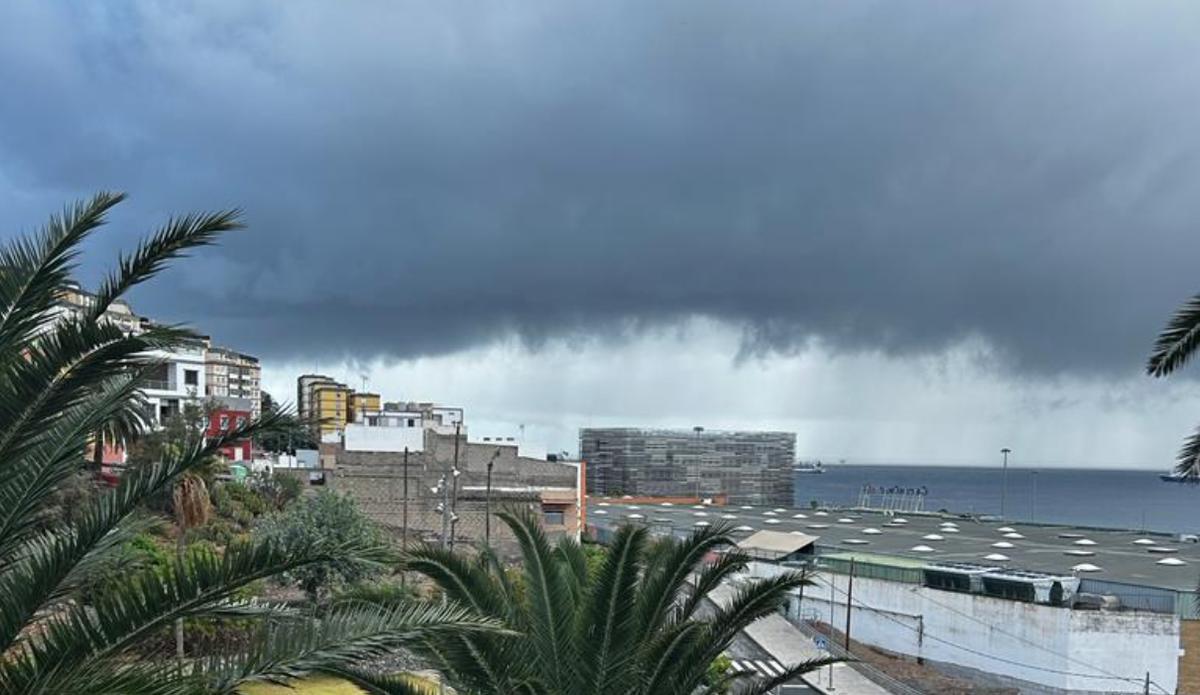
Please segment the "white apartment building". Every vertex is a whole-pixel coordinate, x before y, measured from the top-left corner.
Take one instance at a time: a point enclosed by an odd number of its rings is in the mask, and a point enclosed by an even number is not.
[[[202,403],[207,394],[206,373],[206,346],[201,340],[184,344],[171,351],[155,351],[150,354],[161,362],[147,380],[143,392],[150,406],[151,419],[157,424],[161,424],[171,417],[181,412],[186,405]]]

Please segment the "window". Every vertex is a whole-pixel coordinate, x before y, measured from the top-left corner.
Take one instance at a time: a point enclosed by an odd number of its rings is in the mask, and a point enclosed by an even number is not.
[[[238,416],[236,419],[236,424],[239,429],[244,426],[246,422],[246,418],[243,416]]]
[[[544,523],[549,526],[562,526],[565,522],[565,518],[564,511],[560,510],[545,510],[543,513]]]
[[[219,431],[227,431],[229,428],[229,417],[226,415],[221,415],[219,419]]]
[[[188,386],[198,386],[198,370],[184,370],[184,383]]]
[[[411,428],[415,426],[415,419],[411,418],[407,418],[407,426]]]

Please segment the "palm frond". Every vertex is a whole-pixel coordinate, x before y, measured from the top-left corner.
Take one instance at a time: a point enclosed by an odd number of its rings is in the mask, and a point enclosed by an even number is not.
[[[1193,479],[1200,478],[1200,426],[1186,439],[1177,454],[1175,470],[1176,474],[1180,476]]]
[[[319,670],[323,673],[341,678],[354,684],[370,695],[441,695],[442,690],[437,683],[415,675],[403,673],[391,674],[379,673],[369,669],[350,667],[334,667]]]
[[[820,658],[806,661],[785,668],[783,673],[774,677],[765,679],[756,679],[752,682],[742,684],[734,691],[735,695],[769,695],[782,686],[793,682],[805,674],[809,673],[833,663],[838,663],[842,659],[832,658]]]
[[[32,239],[18,238],[0,250],[0,351],[4,368],[16,362],[21,351],[52,318],[50,311],[74,268],[79,246],[89,233],[104,223],[107,212],[124,198],[124,194],[101,192],[87,201],[68,206],[61,215],[53,216],[40,235]]]
[[[536,518],[528,510],[518,513],[503,511],[497,515],[510,529],[520,545],[529,603],[529,620],[528,629],[542,666],[547,670],[546,676],[551,682],[560,684],[569,682],[567,668],[575,659],[571,649],[570,628],[574,613],[571,601],[571,590],[556,566],[551,548]]]
[[[106,311],[113,301],[125,293],[128,289],[149,279],[159,272],[172,260],[185,256],[188,250],[212,244],[222,232],[243,228],[240,221],[241,211],[234,209],[212,213],[190,214],[171,219],[148,239],[142,242],[132,254],[120,258],[117,270],[103,281],[96,294],[94,305],[87,319],[96,320]]]
[[[202,464],[228,443],[242,440],[273,425],[272,415],[233,429],[205,442],[196,442],[191,449],[180,451],[162,463],[138,468],[126,473],[117,488],[93,501],[78,523],[63,530],[56,530],[37,537],[26,546],[30,551],[27,557],[0,568],[0,645],[10,645],[32,617],[45,607],[77,565],[148,496],[166,488],[180,475]]]
[[[639,560],[648,535],[644,527],[623,526],[616,534],[597,577],[588,592],[580,617],[582,622],[577,630],[577,667],[580,684],[589,692],[598,694],[628,691],[628,681],[637,675],[630,667],[640,645],[635,638],[640,625],[637,602],[630,600],[636,593],[641,568]]]
[[[641,628],[645,634],[654,633],[663,625],[672,609],[679,605],[678,599],[688,580],[709,554],[735,544],[727,526],[717,525],[693,531],[689,537],[682,541],[671,540],[662,551],[656,554],[639,593],[640,611],[645,621]],[[705,594],[716,585],[708,586],[709,580],[697,591]]]
[[[339,609],[322,618],[298,623],[294,621],[277,628],[271,625],[247,652],[231,657],[217,657],[207,660],[200,671],[207,693],[233,693],[241,686],[254,682],[286,683],[320,671],[343,671],[342,676],[357,673],[345,669],[346,665],[358,663],[439,635],[498,632],[503,630],[497,621],[480,617],[459,606],[418,603],[393,608],[361,607]]]
[[[750,558],[741,552],[726,552],[718,557],[715,561],[702,568],[695,579],[691,592],[676,610],[675,621],[690,620],[708,595],[728,579],[744,570]]]
[[[1193,355],[1200,343],[1200,295],[1196,295],[1187,301],[1171,318],[1166,326],[1160,333],[1155,342],[1146,367],[1148,374],[1158,377],[1166,376],[1187,362]]]

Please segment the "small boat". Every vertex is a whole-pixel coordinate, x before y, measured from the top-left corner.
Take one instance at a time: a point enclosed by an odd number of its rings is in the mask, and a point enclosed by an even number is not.
[[[1159,477],[1161,481],[1174,483],[1195,484],[1200,484],[1200,477],[1173,472],[1169,473],[1161,474]]]
[[[823,474],[825,470],[822,462],[818,460],[814,462],[797,462],[793,469],[794,473],[811,474]]]

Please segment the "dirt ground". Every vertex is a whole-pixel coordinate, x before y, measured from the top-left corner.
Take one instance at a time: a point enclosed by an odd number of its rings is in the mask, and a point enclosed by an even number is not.
[[[911,658],[899,656],[883,650],[851,640],[851,654],[856,658],[872,666],[889,676],[924,693],[939,695],[1020,695],[1017,688],[982,685],[960,677],[947,675],[928,664],[919,664]],[[813,625],[817,630],[830,636],[830,640],[839,645],[843,643],[842,633],[821,622]]]

